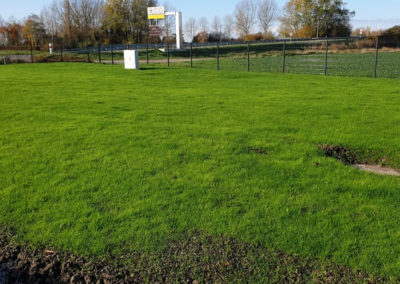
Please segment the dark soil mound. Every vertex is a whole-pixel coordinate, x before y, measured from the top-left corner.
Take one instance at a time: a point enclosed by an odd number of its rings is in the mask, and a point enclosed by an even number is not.
[[[320,145],[319,148],[324,151],[325,156],[327,157],[331,157],[341,161],[346,164],[348,165],[360,163],[357,159],[356,154],[350,149],[345,147],[332,145]]]
[[[310,282],[323,283],[373,283],[384,282],[388,279],[370,276],[366,273],[353,271],[352,269],[315,259],[302,258],[280,252],[272,252],[262,247],[239,242],[234,239],[221,236],[214,237],[196,232],[179,241],[171,242],[162,252],[150,254],[141,254],[133,252],[106,259],[89,259],[70,254],[64,254],[47,250],[29,250],[25,247],[14,245],[11,240],[13,235],[0,227],[0,283],[132,283],[222,283],[239,282],[304,283]]]

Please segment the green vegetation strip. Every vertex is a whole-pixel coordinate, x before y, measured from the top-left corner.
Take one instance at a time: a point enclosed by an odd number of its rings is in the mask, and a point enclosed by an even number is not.
[[[400,180],[395,177],[386,177],[360,172],[332,158],[326,158],[318,146],[322,144],[339,145],[353,149],[360,160],[381,161],[394,168],[400,168],[399,136],[400,126],[400,88],[397,81],[388,79],[349,78],[181,69],[150,66],[140,71],[126,71],[120,66],[84,64],[57,64],[2,65],[0,75],[0,223],[15,228],[17,241],[27,241],[33,246],[47,246],[84,255],[109,255],[131,250],[156,253],[165,249],[171,239],[178,240],[199,231],[212,236],[221,235],[239,241],[306,258],[318,258],[377,275],[400,277],[400,259],[399,224]]]

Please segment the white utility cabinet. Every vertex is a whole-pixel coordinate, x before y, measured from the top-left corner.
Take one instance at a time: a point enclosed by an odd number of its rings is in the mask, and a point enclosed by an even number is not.
[[[139,62],[139,51],[137,50],[124,50],[124,61],[125,69],[140,69]]]

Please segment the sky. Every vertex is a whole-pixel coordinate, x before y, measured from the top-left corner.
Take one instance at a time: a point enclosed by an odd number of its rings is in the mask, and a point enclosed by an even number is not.
[[[356,15],[352,21],[353,28],[370,26],[373,29],[387,28],[395,25],[400,25],[400,0],[347,0],[347,8],[356,12]],[[227,14],[232,14],[236,4],[239,0],[175,0],[167,0],[170,6],[183,13],[184,20],[190,17],[199,18],[203,16],[207,17],[211,23],[214,16],[223,16]],[[21,19],[33,13],[39,14],[43,6],[50,4],[54,0],[0,0],[0,16],[7,21],[11,17],[17,19]],[[282,9],[287,0],[275,0]],[[159,0],[162,4],[165,1]]]

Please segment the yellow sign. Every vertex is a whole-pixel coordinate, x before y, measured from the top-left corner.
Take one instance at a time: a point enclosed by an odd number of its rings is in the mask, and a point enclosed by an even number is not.
[[[165,19],[165,8],[163,7],[149,7],[148,10],[148,19],[152,20],[153,19]]]
[[[165,19],[165,15],[163,14],[161,15],[148,15],[148,19],[151,19],[149,20],[154,19]]]

